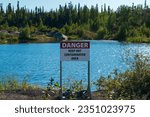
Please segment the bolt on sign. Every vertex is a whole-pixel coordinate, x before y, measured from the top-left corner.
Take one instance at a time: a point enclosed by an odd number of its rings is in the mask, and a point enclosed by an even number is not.
[[[60,45],[60,61],[89,61],[90,59],[90,42],[84,41],[80,42],[82,41],[75,42],[77,41],[70,41],[66,42],[61,42]]]

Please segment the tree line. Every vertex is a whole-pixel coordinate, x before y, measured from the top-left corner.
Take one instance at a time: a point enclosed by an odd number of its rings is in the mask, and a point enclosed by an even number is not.
[[[134,3],[130,6],[123,5],[118,7],[115,11],[105,4],[100,6],[99,7],[97,3],[95,6],[87,7],[86,5],[82,6],[79,4],[74,6],[71,2],[63,6],[59,4],[59,8],[55,10],[45,11],[43,6],[39,8],[37,7],[36,6],[34,10],[30,10],[25,7],[20,7],[19,2],[18,0],[17,4],[17,8],[16,9],[9,3],[5,10],[2,4],[0,4],[0,30],[16,30],[21,31],[26,29],[29,31],[28,32],[32,33],[36,31],[43,31],[47,32],[52,30],[53,29],[58,30],[63,33],[67,35],[78,35],[78,37],[81,37],[87,39],[115,39],[121,41],[125,41],[129,38],[145,38],[149,40],[150,36],[150,9],[146,2],[146,0],[144,5],[139,5],[135,6]]]

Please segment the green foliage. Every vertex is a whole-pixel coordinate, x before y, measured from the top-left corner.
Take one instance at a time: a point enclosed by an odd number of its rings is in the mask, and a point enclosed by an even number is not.
[[[54,84],[54,79],[52,77],[49,81],[49,82],[47,86],[47,91],[52,91],[56,89],[59,89],[60,86],[59,86],[58,82],[55,82]]]
[[[3,25],[0,27],[3,29],[8,29],[8,22],[6,20]]]
[[[122,24],[119,28],[118,34],[117,35],[117,39],[120,41],[126,41],[127,35],[127,29],[126,24]]]
[[[84,30],[82,35],[82,39],[85,40],[87,39],[90,40],[96,39],[96,35],[97,37],[96,33],[90,31],[86,31]]]
[[[138,43],[150,43],[150,38],[144,37],[128,37],[127,40],[127,42]]]
[[[51,78],[48,83],[47,86],[46,90],[44,90],[43,95],[44,93],[43,97],[42,95],[43,99],[49,99],[50,96],[54,96],[52,97],[57,96],[58,96],[59,90],[60,92],[60,87],[58,82],[54,82],[54,80],[55,79]]]
[[[105,39],[105,38],[107,32],[105,28],[101,27],[97,32],[97,39]]]
[[[80,37],[80,38],[89,39],[105,38],[106,39],[116,39],[120,41],[126,41],[127,38],[132,37],[144,37],[149,38],[150,36],[150,19],[149,21],[150,13],[150,9],[147,5],[143,5],[146,7],[144,7],[140,5],[136,6],[132,5],[133,6],[127,6],[123,5],[118,7],[117,11],[113,11],[108,5],[108,9],[106,4],[104,4],[104,7],[101,7],[101,12],[98,11],[100,11],[98,5],[93,6],[89,7],[85,5],[81,7],[80,4],[74,6],[72,3],[67,4],[64,6],[59,5],[59,9],[46,12],[44,11],[44,7],[40,8],[36,7],[34,11],[28,9],[24,7],[21,7],[18,1],[17,6],[17,10],[13,9],[13,7],[10,2],[4,11],[3,5],[2,7],[1,5],[0,12],[0,30],[7,30],[9,31],[11,26],[12,27],[16,27],[12,29],[11,30],[15,31],[18,30],[21,32],[19,36],[19,41],[22,42],[28,42],[29,39],[32,38],[32,33],[37,33],[35,32],[39,31],[45,34],[45,35],[51,31],[48,29],[52,29],[51,32],[54,28],[57,30],[69,36],[72,35],[76,35]],[[1,42],[5,43],[6,42],[0,41]],[[96,37],[94,33],[96,33]]]
[[[64,84],[64,88],[63,86],[64,90],[64,91],[68,89],[72,91],[73,92],[77,92],[84,89],[83,81],[81,80],[79,81],[71,79],[68,78],[66,82]]]
[[[116,70],[115,70],[113,74],[112,74],[107,77],[101,77],[95,82],[95,86],[96,84],[98,90],[103,90],[101,91],[105,92],[105,98],[108,99],[150,99],[150,91],[149,93],[150,87],[150,70],[148,66],[149,66],[149,62],[150,62],[149,58],[146,57],[139,54],[137,54],[134,59],[134,61],[135,62],[131,63],[130,69],[125,71],[126,72],[120,73]]]
[[[74,81],[70,84],[70,88],[73,92],[77,92],[83,90],[84,89],[82,80],[78,81]]]
[[[145,22],[141,27],[140,29],[141,31],[142,36],[149,37],[150,37],[150,29],[146,27],[146,26]]]
[[[13,92],[19,90],[23,91],[32,90],[37,90],[41,89],[37,86],[35,86],[28,84],[27,80],[28,78],[29,77],[25,77],[22,82],[20,82],[14,77],[10,77],[12,76],[8,77],[5,77],[0,80],[0,92],[3,91],[5,92],[6,91],[12,92],[11,91]]]
[[[3,85],[1,80],[0,82],[0,92],[4,91],[3,90]]]
[[[15,90],[19,88],[19,84],[17,80],[16,79],[7,77],[7,78],[4,79],[0,81],[0,90],[5,91],[3,90],[11,91]]]
[[[9,90],[16,90],[18,88],[18,84],[17,80],[9,79],[6,84],[6,89]]]
[[[25,91],[27,90],[29,86],[27,82],[27,78],[24,78],[21,85],[21,89]]]
[[[79,80],[68,79],[66,83],[64,84],[63,91],[64,91],[63,95],[64,99],[88,99],[87,90],[85,90],[85,85],[84,85],[82,80],[77,81]]]
[[[90,26],[91,30],[92,31],[97,32],[97,30],[98,30],[100,26],[100,22],[99,18],[97,18],[93,21],[92,21]]]
[[[110,14],[107,21],[107,25],[106,25],[109,33],[112,34],[116,31],[116,26],[117,24],[116,19],[117,21],[116,14]]]
[[[18,42],[18,39],[16,35],[13,35],[5,33],[0,33],[0,42],[3,43],[14,43]]]
[[[20,42],[27,42],[28,40],[29,38],[30,40],[30,29],[28,25],[24,28],[23,28],[21,32],[20,33],[19,38]]]

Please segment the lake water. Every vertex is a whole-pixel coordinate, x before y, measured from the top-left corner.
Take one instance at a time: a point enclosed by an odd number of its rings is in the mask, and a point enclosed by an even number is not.
[[[47,43],[45,44],[26,44],[0,45],[0,77],[1,79],[7,77],[14,77],[21,81],[26,77],[28,78],[28,83],[39,85],[43,87],[46,86],[50,78],[54,78],[54,82],[59,81],[60,74],[59,76],[60,71],[59,67],[60,63],[60,54],[59,43]],[[124,71],[127,67],[124,60],[123,59],[126,54],[125,53],[129,50],[133,53],[137,52],[141,52],[144,54],[149,54],[150,50],[150,44],[125,44],[115,41],[91,41],[91,48],[90,52],[91,58],[90,57],[91,65],[91,82],[95,81],[102,75],[106,76],[110,74],[114,69],[118,69],[120,71]],[[63,62],[63,83],[65,83],[70,79],[83,80],[86,85],[87,83],[87,62]],[[94,88],[96,87],[92,86],[92,90],[96,89]]]

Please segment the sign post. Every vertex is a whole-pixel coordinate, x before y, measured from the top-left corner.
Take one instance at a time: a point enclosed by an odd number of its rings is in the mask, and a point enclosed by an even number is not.
[[[62,61],[60,61],[60,98],[62,98]]]
[[[63,41],[65,42],[60,42],[60,89],[61,87],[60,92],[60,96],[62,99],[62,62],[65,61],[88,61],[88,85],[87,89],[88,95],[91,99],[91,95],[90,80],[90,42],[86,41]]]
[[[90,80],[90,59],[88,62],[88,88],[87,89],[88,95],[90,98],[91,100],[91,93]]]

